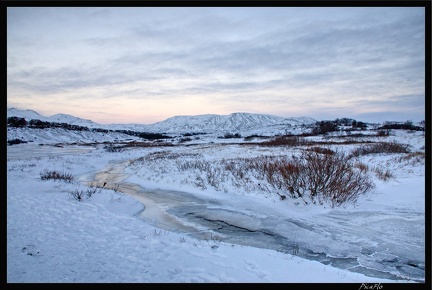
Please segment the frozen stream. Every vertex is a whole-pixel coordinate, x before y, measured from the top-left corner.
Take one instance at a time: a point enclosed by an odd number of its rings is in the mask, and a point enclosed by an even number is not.
[[[168,190],[147,190],[134,183],[124,182],[129,176],[123,172],[128,161],[111,163],[107,168],[84,177],[88,181],[114,183],[119,186],[119,190],[134,197],[145,205],[145,209],[138,216],[163,229],[184,233],[200,239],[216,238],[229,243],[272,249],[334,266],[335,267],[365,274],[369,276],[390,279],[408,279],[424,282],[424,249],[425,245],[424,214],[410,211],[392,214],[376,211],[364,211],[348,212],[341,210],[336,210],[323,214],[314,215],[309,219],[276,215],[270,209],[258,204],[253,208],[243,209],[241,199],[233,199],[231,204],[213,199],[204,199],[185,192]],[[402,232],[407,236],[401,236]]]

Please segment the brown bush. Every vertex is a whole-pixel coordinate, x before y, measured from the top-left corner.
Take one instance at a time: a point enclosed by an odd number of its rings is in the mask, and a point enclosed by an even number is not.
[[[362,146],[356,149],[352,152],[352,155],[357,157],[361,155],[373,154],[380,153],[409,153],[409,147],[410,145],[398,143],[396,142],[378,142],[380,143],[371,144],[373,145]]]
[[[289,193],[292,198],[303,198],[305,194],[308,194],[310,199],[315,203],[317,201],[322,204],[325,200],[333,207],[349,202],[354,202],[360,195],[365,193],[374,188],[374,184],[369,177],[366,170],[363,170],[357,166],[347,154],[333,150],[331,154],[318,152],[321,150],[303,150],[299,157],[293,156],[290,158],[268,159],[263,159],[259,162],[255,161],[257,170],[262,173],[268,183],[276,189],[279,196],[285,192]]]
[[[347,202],[353,202],[357,199],[359,195],[363,194],[372,189],[374,185],[367,175],[360,170],[357,170],[348,155],[342,152],[336,152],[333,154],[323,154],[313,151],[303,151],[300,157],[304,183],[307,188],[309,195],[312,200],[316,199],[328,201],[332,206],[337,206]]]
[[[334,154],[334,151],[329,148],[327,148],[315,146],[316,147],[311,147],[304,150],[311,151],[324,154]]]
[[[296,146],[305,145],[309,143],[305,140],[305,138],[297,136],[279,136],[271,140],[259,143],[261,144],[259,145],[270,146]]]

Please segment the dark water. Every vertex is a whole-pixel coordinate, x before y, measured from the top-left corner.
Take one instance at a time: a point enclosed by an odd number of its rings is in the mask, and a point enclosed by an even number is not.
[[[258,221],[250,221],[253,226],[248,227],[246,222],[238,222],[246,219],[242,214],[238,214],[222,209],[207,208],[203,205],[187,205],[170,208],[169,213],[189,222],[199,224],[221,235],[225,242],[275,250],[310,260],[314,260],[338,268],[360,273],[365,275],[379,278],[399,280],[403,279],[424,282],[425,276],[424,256],[420,253],[424,252],[424,239],[413,239],[411,243],[420,242],[423,246],[401,245],[388,240],[392,238],[384,233],[379,236],[372,232],[366,233],[365,228],[352,228],[348,230],[338,223],[338,215],[345,215],[336,212],[329,215],[326,220],[319,222],[304,221],[288,218],[282,219],[268,216]],[[355,213],[359,215],[371,216],[371,213]],[[391,227],[391,218],[389,217],[387,225]],[[327,227],[325,232],[320,231],[323,227]],[[248,216],[246,220],[256,218]],[[258,228],[254,227],[258,224],[262,225]],[[199,238],[199,234],[191,234]],[[374,236],[365,236],[370,233]],[[397,221],[403,224],[402,220]],[[413,237],[405,237],[409,239]]]

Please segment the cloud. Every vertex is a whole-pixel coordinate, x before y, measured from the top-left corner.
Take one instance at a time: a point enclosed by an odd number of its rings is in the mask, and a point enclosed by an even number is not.
[[[75,8],[71,9],[51,8],[8,9],[8,82],[8,98],[21,98],[25,95],[39,95],[98,100],[123,98],[124,102],[172,100],[176,98],[211,100],[212,106],[207,108],[208,114],[215,107],[235,110],[241,106],[255,110],[260,107],[275,110],[283,105],[300,110],[307,116],[307,110],[329,112],[333,107],[351,113],[375,107],[384,110],[386,105],[405,106],[411,101],[401,101],[399,96],[416,95],[413,107],[420,106],[425,79],[424,9],[418,8],[241,8],[194,8],[190,7],[170,8],[147,7],[143,8]]]

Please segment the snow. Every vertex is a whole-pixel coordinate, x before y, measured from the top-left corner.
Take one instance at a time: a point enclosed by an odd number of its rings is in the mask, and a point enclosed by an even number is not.
[[[15,108],[7,108],[7,117],[12,117],[14,116],[26,119],[28,122],[32,119],[37,119],[44,121],[69,124],[83,126],[90,128],[96,128],[116,130],[127,130],[143,132],[159,132],[175,134],[197,132],[205,133],[212,132],[225,132],[242,130],[244,134],[251,132],[258,129],[262,132],[268,131],[268,129],[278,125],[282,125],[284,131],[287,127],[292,127],[293,130],[302,125],[309,125],[315,123],[315,119],[309,117],[285,118],[277,116],[265,114],[243,113],[234,113],[227,115],[207,114],[191,116],[175,116],[153,124],[99,124],[89,120],[80,118],[66,114],[57,114],[49,117],[43,116],[32,110],[22,110]]]
[[[26,119],[28,121],[33,119],[40,120],[46,122],[51,122],[64,123],[82,126],[85,126],[89,128],[101,128],[102,126],[90,120],[79,118],[71,115],[65,114],[56,114],[52,116],[48,117],[41,115],[33,110],[21,110],[13,107],[7,109],[7,117],[11,117],[15,116]]]
[[[230,179],[228,175],[221,175],[219,184],[212,186],[208,181],[195,182],[204,173],[199,170],[180,170],[182,164],[199,160],[217,168],[222,161],[261,156],[280,156],[298,152],[300,148],[249,146],[234,144],[224,144],[223,139],[214,138],[212,142],[197,143],[192,146],[181,145],[165,147],[126,148],[121,152],[107,152],[103,144],[87,146],[71,145],[78,137],[68,140],[62,132],[51,130],[54,139],[61,140],[63,147],[56,147],[49,143],[42,146],[32,143],[7,146],[7,283],[78,283],[108,282],[113,283],[154,282],[171,283],[257,283],[360,283],[422,283],[426,281],[401,274],[398,279],[378,277],[302,257],[295,250],[281,251],[228,242],[227,237],[201,224],[175,216],[169,203],[181,198],[189,199],[190,206],[203,202],[209,202],[205,216],[223,213],[227,219],[235,220],[237,225],[259,230],[267,218],[280,216],[280,223],[274,226],[274,233],[290,231],[297,234],[292,240],[301,246],[306,243],[311,247],[323,247],[334,253],[345,253],[363,245],[369,249],[382,249],[364,257],[372,259],[363,262],[372,266],[376,259],[392,261],[403,255],[409,255],[424,268],[425,244],[425,159],[420,157],[404,158],[405,154],[376,154],[360,156],[359,160],[373,169],[381,166],[393,174],[387,182],[370,173],[377,187],[369,194],[360,197],[357,203],[334,208],[327,205],[299,204],[290,198],[282,200],[268,189]],[[423,133],[394,130],[387,139],[411,145],[411,152],[425,152],[425,137]],[[41,180],[41,174],[47,170],[73,174],[74,180],[70,183],[63,180]],[[77,192],[87,193],[93,190],[93,194],[79,201],[72,195]],[[309,231],[283,222],[289,220],[305,226]],[[363,229],[365,236],[360,238],[355,231],[359,228]],[[342,149],[349,151],[354,147],[346,145]],[[332,240],[336,234],[341,240]]]

